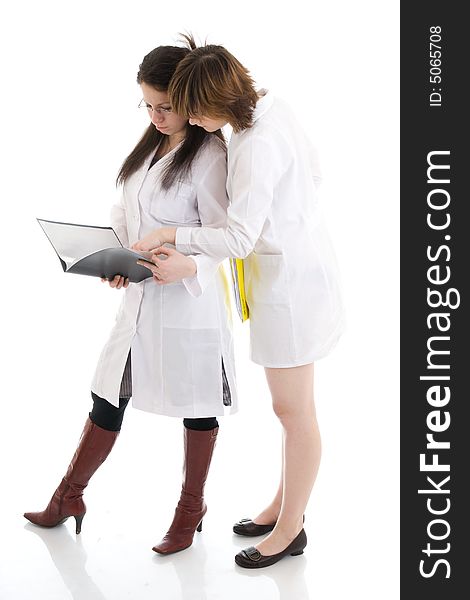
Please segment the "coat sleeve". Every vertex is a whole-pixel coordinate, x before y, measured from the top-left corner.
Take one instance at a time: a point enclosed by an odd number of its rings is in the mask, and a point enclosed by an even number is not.
[[[126,215],[126,211],[124,199],[124,192],[122,192],[119,201],[111,207],[110,215],[110,219],[111,225],[124,247],[129,247],[129,240],[128,235]]]
[[[176,234],[176,248],[185,254],[201,253],[221,259],[229,257],[244,258],[252,251],[261,232],[272,205],[274,188],[282,173],[279,158],[274,151],[273,144],[264,138],[246,131],[247,139],[242,142],[231,158],[231,176],[230,205],[228,209],[226,226],[191,228],[178,228]]]
[[[226,191],[226,183],[227,171],[225,150],[220,149],[209,167],[204,169],[204,174],[197,186],[197,197],[198,211],[202,227],[213,228],[225,228],[227,215],[228,199]],[[195,297],[200,296],[206,287],[213,279],[221,262],[221,258],[208,256],[204,254],[189,254],[191,258],[195,261],[197,269],[196,275],[190,278],[183,279],[183,283],[190,294]]]

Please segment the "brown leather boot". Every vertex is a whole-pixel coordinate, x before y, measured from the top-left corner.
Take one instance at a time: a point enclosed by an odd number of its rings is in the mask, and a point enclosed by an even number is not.
[[[24,513],[24,517],[33,523],[45,527],[54,527],[64,522],[71,516],[75,517],[76,525],[76,533],[80,534],[82,521],[86,511],[86,507],[82,497],[83,491],[92,476],[108,456],[115,442],[119,432],[108,431],[96,425],[88,417],[77,448],[65,476],[54,493],[45,511]]]
[[[218,432],[218,427],[205,431],[192,430],[185,427],[184,433],[185,455],[185,461],[183,469],[183,482],[181,494],[171,526],[161,542],[153,547],[154,551],[161,554],[168,554],[180,551],[188,547],[192,544],[194,533],[202,530],[202,520],[207,510],[203,494],[205,485]]]

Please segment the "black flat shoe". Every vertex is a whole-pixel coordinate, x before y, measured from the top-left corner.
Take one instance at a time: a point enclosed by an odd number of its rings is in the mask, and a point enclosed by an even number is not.
[[[239,535],[250,537],[260,536],[270,532],[275,528],[276,522],[269,524],[263,524],[263,525],[254,523],[251,519],[242,519],[233,526],[233,532]],[[305,514],[303,517],[303,522],[305,522]]]
[[[276,523],[268,524],[263,524],[263,525],[254,523],[251,519],[242,519],[233,526],[233,532],[239,535],[252,537],[257,536],[264,535],[268,533],[274,529]]]
[[[238,553],[235,557],[235,562],[240,566],[246,568],[261,568],[272,565],[288,555],[293,556],[301,555],[303,552],[307,544],[307,537],[304,529],[302,529],[296,538],[282,551],[274,555],[264,556],[253,546],[245,549]]]

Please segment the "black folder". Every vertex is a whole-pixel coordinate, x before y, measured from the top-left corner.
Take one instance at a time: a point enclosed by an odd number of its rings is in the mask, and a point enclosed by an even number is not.
[[[121,275],[136,283],[152,276],[152,272],[144,266],[137,264],[136,260],[145,260],[150,262],[151,253],[134,251],[124,247],[112,227],[104,227],[37,219],[39,223],[58,256],[64,272],[105,278],[111,280],[117,275]]]

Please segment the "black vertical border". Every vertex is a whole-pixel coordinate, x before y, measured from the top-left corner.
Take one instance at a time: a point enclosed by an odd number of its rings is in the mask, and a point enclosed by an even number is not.
[[[470,123],[467,96],[469,64],[470,25],[464,16],[465,3],[432,1],[401,2],[401,90],[401,159],[401,254],[401,362],[401,484],[400,493],[401,531],[401,599],[461,599],[470,593],[470,552],[469,524],[470,504],[467,490],[470,486],[470,396],[467,372],[470,376],[470,318],[468,307],[470,268],[470,199],[468,178],[470,171]],[[451,419],[449,428],[434,438],[450,441],[450,449],[439,451],[439,462],[450,464],[450,473],[420,473],[419,455],[426,452],[427,416],[434,408],[427,403],[426,392],[431,383],[419,379],[427,373],[427,343],[430,335],[437,335],[436,328],[429,329],[425,319],[434,310],[450,313],[451,326],[448,333],[450,355],[441,357],[441,362],[450,364],[450,370],[438,372],[450,375],[450,382],[440,382],[450,387],[451,399],[440,411],[448,411]],[[427,196],[432,186],[427,182],[428,152],[448,149],[451,155],[435,161],[450,164],[450,184],[440,186],[450,193],[451,200],[448,210],[452,221],[446,231],[433,231],[426,223],[428,211]],[[442,81],[440,85],[430,83],[430,27],[442,27]],[[460,307],[431,309],[427,301],[427,287],[454,288],[460,292]],[[435,508],[446,506],[446,497],[450,500],[450,510],[440,518],[447,520],[450,530],[448,537],[440,541],[430,539],[427,530],[431,521],[440,517],[429,513],[426,503],[429,496]],[[449,284],[437,286],[429,284],[427,272],[429,267],[438,263],[451,269]],[[449,474],[448,494],[420,495],[417,490],[431,487],[425,479],[428,474],[438,483]],[[447,262],[445,250],[437,262],[430,262],[426,255],[428,245],[435,250],[447,243],[452,254]],[[442,107],[429,107],[429,97],[433,87],[442,89]],[[449,552],[427,556],[423,551],[429,542],[432,548],[442,550],[450,544]],[[424,570],[430,573],[435,566],[435,575],[425,578],[419,572],[420,560],[425,560]],[[430,530],[436,535],[445,535],[446,526],[436,524]],[[434,565],[441,558],[450,562],[450,578],[445,564]]]

